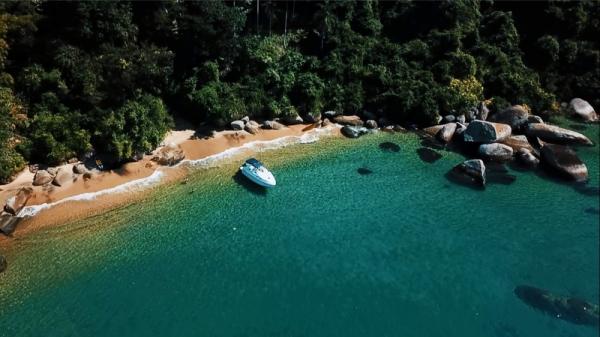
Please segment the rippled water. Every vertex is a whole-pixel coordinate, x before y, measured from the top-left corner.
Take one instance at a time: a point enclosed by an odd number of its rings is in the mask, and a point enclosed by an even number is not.
[[[464,157],[441,149],[442,158],[430,164],[419,157],[420,139],[413,134],[375,134],[355,140],[333,138],[257,154],[276,174],[279,186],[265,193],[235,176],[238,163],[226,162],[218,168],[194,170],[187,184],[174,184],[153,190],[147,200],[85,220],[42,231],[21,239],[16,250],[9,253],[10,269],[0,276],[0,336],[488,336],[598,336],[597,329],[557,320],[525,305],[512,293],[516,285],[527,284],[599,302],[599,245],[598,190],[599,178],[598,147],[577,149],[592,174],[586,189],[556,182],[542,174],[510,169],[516,180],[513,184],[490,184],[483,192],[451,183],[443,175]],[[583,130],[598,143],[598,125]],[[398,152],[378,146],[385,141],[401,145]]]

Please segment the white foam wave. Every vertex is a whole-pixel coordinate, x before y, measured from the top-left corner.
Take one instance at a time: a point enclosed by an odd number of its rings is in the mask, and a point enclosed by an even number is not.
[[[319,140],[321,135],[331,135],[338,126],[333,125],[325,128],[316,128],[306,132],[299,136],[287,136],[266,141],[254,141],[246,143],[238,147],[230,148],[222,152],[203,158],[195,160],[184,160],[173,167],[186,164],[196,167],[211,167],[217,165],[224,160],[232,157],[244,151],[249,150],[259,152],[281,148],[293,144],[304,144],[313,143]],[[110,188],[94,192],[85,193],[65,198],[55,202],[29,206],[24,207],[17,216],[22,217],[33,216],[43,210],[62,203],[70,201],[89,201],[103,195],[128,192],[145,188],[153,185],[159,182],[164,174],[161,170],[168,169],[172,167],[163,167],[155,171],[148,177],[135,180]]]
[[[123,193],[141,189],[151,186],[159,182],[164,174],[161,170],[155,170],[150,176],[130,181],[114,187],[94,192],[90,192],[76,195],[59,200],[55,202],[29,206],[24,207],[17,216],[22,217],[33,216],[43,210],[68,201],[88,201],[93,200],[100,196],[108,194]]]

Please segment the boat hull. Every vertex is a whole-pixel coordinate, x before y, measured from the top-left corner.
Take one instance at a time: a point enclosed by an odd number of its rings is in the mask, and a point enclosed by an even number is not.
[[[251,171],[244,167],[241,167],[240,169],[243,175],[256,184],[266,188],[271,188],[275,186],[275,183],[271,183],[262,179],[251,172]]]

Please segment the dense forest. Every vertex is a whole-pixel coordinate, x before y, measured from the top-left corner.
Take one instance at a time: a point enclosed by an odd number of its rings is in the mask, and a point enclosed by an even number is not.
[[[329,109],[355,115],[367,110],[397,123],[427,125],[434,123],[440,115],[464,113],[486,99],[492,112],[512,104],[524,104],[537,114],[558,113],[562,102],[578,96],[600,107],[600,7],[598,2],[500,2],[469,0],[437,2],[396,1],[332,1],[318,2],[250,0],[242,1],[62,2],[38,1],[0,2],[0,181],[7,181],[28,162],[54,165],[93,151],[109,155],[119,161],[127,161],[156,147],[176,117],[217,127],[246,115],[258,118],[302,116],[309,119]]]

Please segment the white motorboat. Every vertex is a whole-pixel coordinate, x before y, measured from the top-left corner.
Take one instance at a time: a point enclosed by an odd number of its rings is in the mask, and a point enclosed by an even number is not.
[[[246,160],[244,164],[240,168],[240,170],[244,176],[245,176],[253,182],[261,186],[268,188],[274,187],[276,184],[275,178],[271,172],[259,161],[254,158],[251,158]]]

